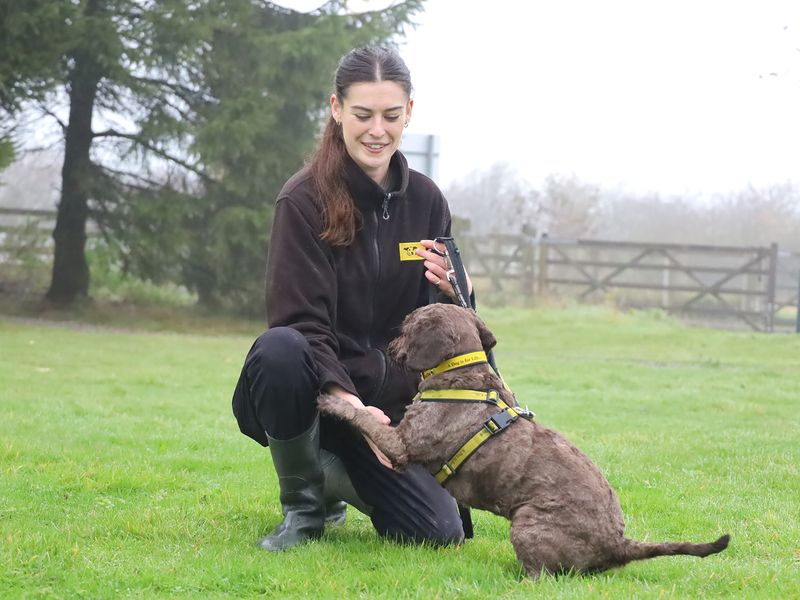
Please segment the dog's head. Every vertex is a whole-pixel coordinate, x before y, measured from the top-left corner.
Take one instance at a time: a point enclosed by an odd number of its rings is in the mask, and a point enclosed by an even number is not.
[[[495,337],[474,311],[455,305],[437,303],[418,308],[406,317],[401,327],[401,335],[392,341],[389,346],[389,356],[399,365],[420,372],[433,367],[447,359],[460,354],[491,349],[496,343]]]

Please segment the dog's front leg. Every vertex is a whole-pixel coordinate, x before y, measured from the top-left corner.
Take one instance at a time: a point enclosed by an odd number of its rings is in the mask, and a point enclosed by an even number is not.
[[[367,410],[358,409],[349,402],[336,396],[322,393],[318,398],[317,403],[320,411],[324,414],[333,416],[348,423],[361,433],[369,438],[381,452],[383,452],[390,461],[395,469],[402,470],[408,466],[408,454],[404,443],[396,429],[381,423]]]

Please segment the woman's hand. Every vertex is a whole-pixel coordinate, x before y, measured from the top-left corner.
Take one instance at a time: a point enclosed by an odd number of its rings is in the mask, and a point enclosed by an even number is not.
[[[425,249],[420,248],[416,250],[416,254],[425,259],[424,265],[426,269],[425,274],[426,279],[453,300],[457,300],[455,293],[447,275],[448,271],[445,259],[446,258],[432,251],[432,248],[442,253],[444,252],[444,244],[439,244],[443,247],[435,246],[434,240],[421,240],[420,242]],[[467,277],[468,290],[466,290],[466,295],[471,296],[473,287],[468,274]]]
[[[379,408],[374,406],[365,406],[361,399],[347,391],[339,385],[333,384],[329,384],[325,390],[328,394],[336,396],[349,402],[357,409],[367,411],[382,424],[389,425],[391,421],[387,415]],[[377,447],[370,438],[365,436],[366,441],[380,463],[389,469],[393,469],[391,462]]]

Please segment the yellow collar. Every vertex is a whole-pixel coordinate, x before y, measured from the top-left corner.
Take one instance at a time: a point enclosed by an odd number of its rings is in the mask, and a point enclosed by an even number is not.
[[[458,355],[444,361],[431,369],[422,372],[422,378],[425,379],[433,375],[474,364],[488,363],[486,353],[482,351],[479,351]]]

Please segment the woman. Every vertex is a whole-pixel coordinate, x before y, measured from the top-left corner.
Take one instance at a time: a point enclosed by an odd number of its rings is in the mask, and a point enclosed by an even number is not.
[[[398,148],[413,108],[409,70],[392,49],[370,47],[351,50],[339,63],[330,100],[331,114],[312,162],[287,181],[277,199],[268,256],[266,294],[269,330],[258,338],[248,354],[233,399],[233,409],[242,432],[270,448],[280,487],[284,521],[259,543],[264,550],[281,550],[320,536],[325,524],[344,521],[344,500],[368,514],[380,535],[396,539],[439,544],[458,543],[465,537],[455,502],[425,469],[414,467],[402,474],[392,470],[380,453],[345,425],[318,417],[315,400],[321,390],[342,397],[387,424],[399,421],[416,391],[417,381],[387,361],[386,348],[406,314],[430,301],[433,285],[441,302],[453,296],[442,257],[430,251],[435,237],[450,235],[450,215],[444,196],[430,179],[410,169]]]

